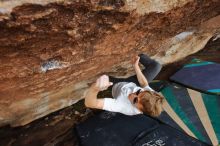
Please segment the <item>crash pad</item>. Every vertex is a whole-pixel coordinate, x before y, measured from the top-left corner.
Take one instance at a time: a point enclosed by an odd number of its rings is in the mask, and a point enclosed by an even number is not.
[[[128,116],[118,113],[104,111],[90,118],[84,122],[76,126],[77,132],[78,134],[80,139],[80,143],[84,146],[92,146],[90,145],[99,146],[108,146],[112,145],[117,146],[127,146],[131,144],[132,139],[133,139],[140,133],[145,130],[150,131],[158,127],[159,123],[155,120],[143,115]]]
[[[194,59],[189,63],[187,64],[173,75],[170,78],[170,80],[184,85],[190,88],[209,93],[220,95],[220,64],[212,62],[207,61],[203,61],[199,59]]]
[[[170,83],[160,92],[165,98],[166,100],[163,106],[166,116],[160,115],[159,119],[165,123],[166,123],[172,127],[179,129],[179,127],[189,135],[198,139],[211,145],[215,145],[219,144],[220,138],[220,101],[220,97],[217,95],[206,94],[201,92],[199,92],[175,83]],[[178,126],[175,125],[171,120],[172,119]]]
[[[181,146],[206,146],[207,144],[201,142],[183,133],[178,130],[164,124],[148,116],[143,114],[132,116],[127,116],[119,113],[115,113],[104,111],[100,113],[91,117],[85,121],[76,126],[77,134],[80,140],[80,144],[83,146],[128,146],[139,145],[137,146],[143,145],[147,143],[151,143],[151,145],[155,145],[159,144],[170,146],[175,146],[181,144]]]
[[[133,143],[133,146],[207,146],[207,144],[199,142],[200,141],[196,140],[189,136],[169,126],[161,124],[158,128],[151,132],[143,136]]]

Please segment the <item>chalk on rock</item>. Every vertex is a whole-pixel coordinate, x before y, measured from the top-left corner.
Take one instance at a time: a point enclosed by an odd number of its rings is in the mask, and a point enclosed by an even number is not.
[[[64,62],[62,62],[52,59],[53,60],[49,60],[45,62],[41,65],[41,71],[43,72],[47,72],[49,70],[57,69],[61,69],[67,67],[68,67],[68,63]]]

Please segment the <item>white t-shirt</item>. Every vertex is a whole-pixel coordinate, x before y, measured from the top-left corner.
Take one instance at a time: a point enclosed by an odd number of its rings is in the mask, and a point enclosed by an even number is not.
[[[143,88],[137,86],[135,83],[131,82],[120,82],[116,84],[115,84],[112,89],[112,94],[113,98],[104,98],[104,103],[103,110],[105,110],[113,112],[117,112],[122,113],[126,115],[135,115],[143,113],[133,105],[128,98],[128,95],[131,93],[137,92],[140,88],[142,92],[143,91],[147,90],[151,91],[154,91],[149,85]]]

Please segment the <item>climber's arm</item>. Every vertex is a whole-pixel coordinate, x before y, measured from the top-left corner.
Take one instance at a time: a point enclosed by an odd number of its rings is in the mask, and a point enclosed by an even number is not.
[[[109,77],[107,75],[103,75],[97,79],[96,82],[97,83],[93,83],[86,94],[85,99],[85,106],[90,108],[103,109],[104,103],[104,99],[98,99],[97,96],[99,91],[101,91],[105,90],[114,83],[109,82]]]
[[[93,85],[89,88],[87,94],[86,92],[85,101],[85,106],[91,108],[102,109],[104,104],[104,100],[102,99],[97,99],[97,97],[99,90],[100,89],[96,88],[95,84],[91,84]]]
[[[148,82],[146,78],[142,72],[139,66],[139,61],[140,57],[138,56],[136,56],[133,64],[136,74],[138,81],[141,87],[146,87],[148,84]]]

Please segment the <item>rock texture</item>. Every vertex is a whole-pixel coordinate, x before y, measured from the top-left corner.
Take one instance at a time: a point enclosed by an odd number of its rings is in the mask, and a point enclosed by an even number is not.
[[[193,0],[147,0],[101,0],[90,0],[90,2],[100,8],[101,7],[108,10],[118,8],[120,8],[120,11],[129,11],[136,10],[137,13],[142,14],[153,12],[164,12],[172,9],[175,7],[180,7],[189,2],[192,2]],[[15,7],[26,3],[39,4],[44,5],[53,2],[60,2],[67,3],[72,1],[70,0],[0,0],[0,12],[5,13],[9,13]],[[80,0],[80,2],[86,2],[86,0]]]
[[[137,0],[129,0],[125,1],[115,0],[94,0],[89,1],[80,1],[56,3],[51,3],[46,5],[34,4],[24,4],[14,8],[10,14],[0,14],[0,21],[0,110],[0,125],[9,124],[13,126],[18,126],[23,125],[57,110],[72,104],[84,97],[84,94],[90,83],[94,81],[97,76],[104,73],[111,75],[120,76],[124,77],[132,74],[133,72],[130,62],[131,57],[135,54],[142,52],[146,53],[155,58],[163,64],[165,64],[176,61],[190,54],[202,49],[210,38],[219,34],[220,22],[220,2],[217,0],[206,0],[202,1],[198,0],[185,1],[181,0],[157,1],[143,1],[143,5]],[[2,0],[1,6],[8,2]]]

